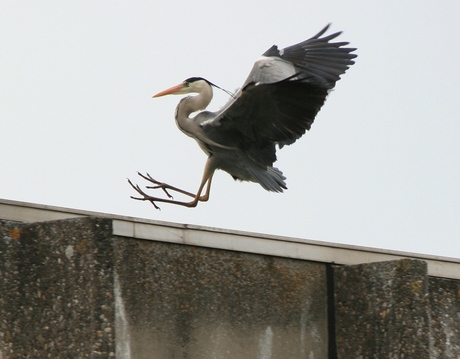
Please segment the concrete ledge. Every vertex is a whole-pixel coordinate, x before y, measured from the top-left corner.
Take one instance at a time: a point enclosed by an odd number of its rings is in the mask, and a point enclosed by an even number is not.
[[[86,211],[6,200],[0,200],[0,218],[27,223],[81,217],[89,217],[110,218],[113,222],[113,235],[140,239],[182,244],[283,257],[345,265],[351,265],[402,259],[407,258],[423,260],[427,263],[429,275],[446,278],[460,279],[460,259],[386,250],[286,237],[190,225],[144,219]]]

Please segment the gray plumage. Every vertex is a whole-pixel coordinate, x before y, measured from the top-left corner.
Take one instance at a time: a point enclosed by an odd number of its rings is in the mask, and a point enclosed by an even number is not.
[[[317,114],[323,105],[328,94],[340,77],[354,62],[356,55],[351,53],[357,49],[345,47],[348,42],[332,42],[341,32],[321,37],[328,30],[329,24],[312,38],[280,50],[274,45],[263,54],[255,63],[247,79],[231,100],[218,112],[203,111],[190,119],[190,114],[198,110],[205,110],[212,98],[212,89],[215,85],[200,77],[189,78],[181,84],[156,95],[198,93],[198,95],[184,98],[178,104],[175,115],[177,125],[184,133],[196,140],[208,157],[202,181],[196,194],[180,190],[178,192],[194,197],[191,202],[182,202],[150,196],[141,191],[138,186],[132,186],[144,197],[135,199],[151,201],[157,208],[154,202],[165,202],[179,204],[186,206],[195,206],[199,201],[208,199],[212,175],[216,169],[224,170],[236,179],[258,183],[268,191],[281,192],[287,188],[283,173],[272,165],[276,160],[276,145],[280,148],[293,143],[309,130]],[[154,180],[149,176],[142,176],[155,184],[170,196],[167,190],[179,189]],[[207,182],[206,195],[201,194]]]

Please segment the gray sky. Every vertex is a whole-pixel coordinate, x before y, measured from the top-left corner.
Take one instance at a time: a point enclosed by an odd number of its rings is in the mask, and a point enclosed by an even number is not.
[[[0,198],[24,201],[168,221],[447,256],[460,258],[460,117],[458,112],[459,82],[460,1],[369,2],[365,1],[191,1],[67,2],[46,1],[0,1]],[[339,39],[359,48],[356,63],[337,84],[309,132],[295,144],[280,151],[276,165],[287,177],[288,191],[282,194],[268,193],[257,184],[236,182],[226,173],[218,172],[214,178],[210,201],[193,209],[164,204],[159,212],[149,204],[131,200],[132,190],[126,182],[127,177],[140,184],[135,171],[148,172],[155,178],[192,191],[197,190],[206,157],[193,140],[182,134],[176,127],[173,116],[179,96],[151,99],[152,95],[191,76],[201,76],[231,91],[242,84],[256,59],[273,44],[285,47],[309,38],[331,21],[332,27],[328,32],[345,31]],[[217,93],[209,109],[216,110],[228,100],[225,94]]]

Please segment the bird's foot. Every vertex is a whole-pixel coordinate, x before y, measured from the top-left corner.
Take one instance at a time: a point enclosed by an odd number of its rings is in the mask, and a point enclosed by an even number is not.
[[[132,199],[143,201],[149,201],[156,209],[161,210],[161,208],[155,203],[157,202],[170,203],[177,204],[189,207],[195,207],[198,201],[197,195],[191,193],[170,185],[156,180],[147,173],[145,175],[138,172],[138,175],[147,181],[154,184],[154,186],[146,186],[147,189],[154,189],[152,190],[161,189],[165,193],[168,199],[163,198],[159,197],[155,197],[148,194],[141,189],[139,185],[134,185],[128,178],[128,182],[131,186],[141,197],[137,197],[131,196]],[[169,191],[173,191],[178,192],[187,196],[195,198],[190,202],[186,202],[174,201],[172,196]]]
[[[134,190],[139,193],[142,197],[138,197],[132,196],[129,197],[135,200],[145,201],[149,201],[154,207],[155,209],[160,210],[162,209],[154,202],[161,198],[159,198],[153,197],[144,192],[137,184],[135,185],[132,183],[130,179],[128,179],[128,182]]]
[[[169,193],[167,189],[173,189],[173,187],[165,183],[160,182],[151,177],[152,176],[148,173],[147,172],[145,176],[139,172],[138,171],[138,175],[148,181],[154,184],[156,186],[146,186],[146,188],[151,189],[161,189],[166,194],[168,198],[173,199],[173,196]]]

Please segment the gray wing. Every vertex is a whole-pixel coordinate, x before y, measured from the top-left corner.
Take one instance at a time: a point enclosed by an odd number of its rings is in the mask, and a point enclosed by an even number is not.
[[[313,81],[331,89],[340,78],[341,75],[354,63],[353,58],[358,56],[351,53],[357,49],[344,47],[350,43],[346,42],[329,42],[342,34],[339,32],[323,37],[321,37],[328,29],[330,25],[328,25],[314,36],[302,42],[280,50],[275,44],[263,54],[255,63],[243,87],[252,82],[259,83],[276,82],[297,74],[299,78],[309,78]]]
[[[208,138],[225,146],[240,148],[250,153],[257,161],[269,166],[276,160],[274,144],[285,145],[292,144],[310,128],[316,115],[324,103],[329,91],[353,62],[356,55],[351,53],[355,49],[342,47],[349,43],[332,43],[328,42],[341,34],[337,33],[321,38],[328,26],[315,36],[305,41],[281,50],[274,46],[267,50],[255,64],[243,86],[238,92],[235,100],[231,102],[213,119],[202,123],[201,128]]]
[[[250,84],[245,87],[236,101],[223,113],[213,120],[203,122],[201,126],[206,138],[227,147],[238,148],[244,150],[257,162],[264,165],[272,165],[276,159],[275,152],[275,144],[284,145],[291,144],[309,129],[314,120],[315,116],[325,101],[328,89],[312,84],[306,80],[300,79],[287,79],[279,82],[268,84]]]

